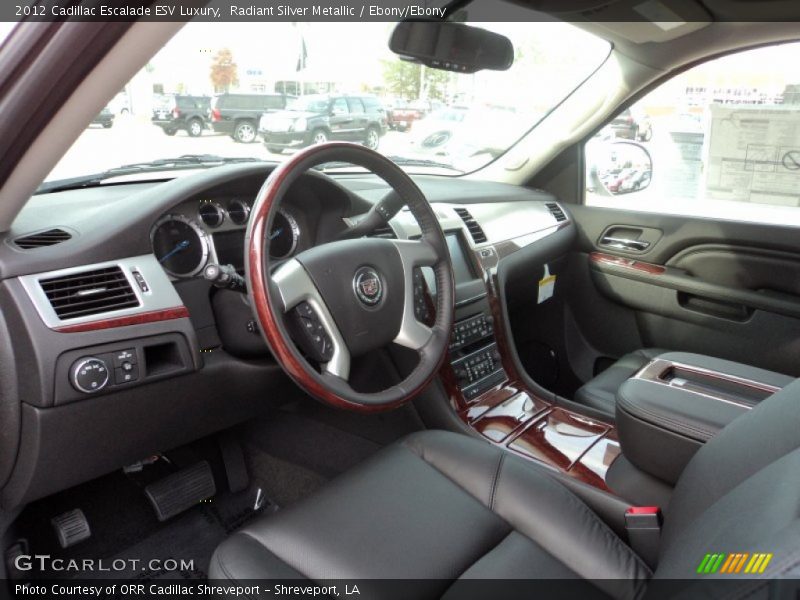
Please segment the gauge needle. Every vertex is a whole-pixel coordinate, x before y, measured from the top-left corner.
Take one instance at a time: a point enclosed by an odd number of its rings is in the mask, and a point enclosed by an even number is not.
[[[269,237],[269,239],[270,241],[274,239],[280,235],[284,229],[280,228],[271,233]]]
[[[174,248],[160,259],[159,258],[159,262],[162,263],[169,258],[175,254],[187,248],[191,243],[187,240],[183,240],[177,244]]]

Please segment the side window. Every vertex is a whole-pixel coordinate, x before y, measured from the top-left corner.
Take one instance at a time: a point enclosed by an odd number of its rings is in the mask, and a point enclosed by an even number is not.
[[[361,100],[358,98],[348,98],[347,103],[351,114],[357,115],[365,113],[364,108]]]
[[[346,101],[344,98],[337,98],[332,102],[331,110],[332,114],[338,116],[342,115],[346,115],[349,113]]]
[[[800,221],[800,136],[800,70],[794,68],[800,58],[800,42],[745,51],[704,63],[672,78],[620,113],[585,145],[586,183],[585,203],[589,205],[697,216],[722,217],[759,222],[784,222],[787,214]]]
[[[373,98],[368,97],[366,98],[362,98],[362,101],[367,112],[379,112],[381,109],[379,103]]]

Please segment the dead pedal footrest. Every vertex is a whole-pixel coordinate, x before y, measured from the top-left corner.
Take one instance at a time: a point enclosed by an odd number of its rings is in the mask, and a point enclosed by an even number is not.
[[[211,468],[207,461],[200,461],[194,465],[181,470],[145,487],[145,494],[152,505],[159,521],[164,521],[198,504],[202,501],[215,495],[216,489]]]

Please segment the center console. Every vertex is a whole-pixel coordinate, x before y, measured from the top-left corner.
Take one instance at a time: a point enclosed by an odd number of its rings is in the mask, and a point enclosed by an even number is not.
[[[469,269],[456,268],[456,318],[449,346],[448,359],[442,369],[441,376],[452,407],[462,421],[485,439],[521,457],[538,463],[606,491],[610,491],[606,483],[606,474],[609,467],[621,453],[614,426],[564,409],[530,388],[515,366],[510,339],[504,325],[496,266],[501,258],[520,249],[514,239],[475,250],[449,244],[454,264],[469,263]]]
[[[617,395],[617,422],[621,444],[626,456],[637,468],[666,482],[674,484],[695,452],[725,426],[792,381],[790,377],[737,363],[689,353],[670,352],[659,355],[619,388]]]
[[[484,313],[480,313],[455,323],[449,347],[450,366],[455,376],[459,390],[465,399],[470,400],[477,398],[497,385],[507,380],[507,375],[502,367],[500,351],[494,337],[493,316]]]

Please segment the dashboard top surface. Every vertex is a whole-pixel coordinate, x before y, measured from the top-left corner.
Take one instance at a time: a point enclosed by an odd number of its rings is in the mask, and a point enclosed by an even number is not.
[[[228,220],[217,228],[206,225],[195,209],[203,203],[220,203],[226,208],[230,201],[236,199],[252,202],[274,164],[246,164],[216,167],[163,182],[136,182],[65,191],[34,196],[17,218],[11,231],[0,236],[0,279],[140,255],[153,252],[152,237],[154,226],[166,216],[178,212],[207,233],[244,230],[246,223],[237,225]],[[556,200],[547,193],[522,187],[468,179],[414,175],[413,179],[436,209],[443,227],[447,229],[462,228],[469,240],[468,230],[453,209],[463,204],[481,225],[490,243],[512,239],[553,226],[556,222],[544,203]],[[300,240],[293,252],[324,241],[337,229],[344,226],[343,219],[363,214],[390,190],[384,181],[372,175],[326,175],[311,172],[299,180],[286,198],[285,210],[294,218],[300,231]],[[69,232],[72,238],[55,246],[22,251],[12,242],[19,236],[59,227]],[[399,238],[415,237],[419,232],[409,212],[403,210],[390,224]]]

